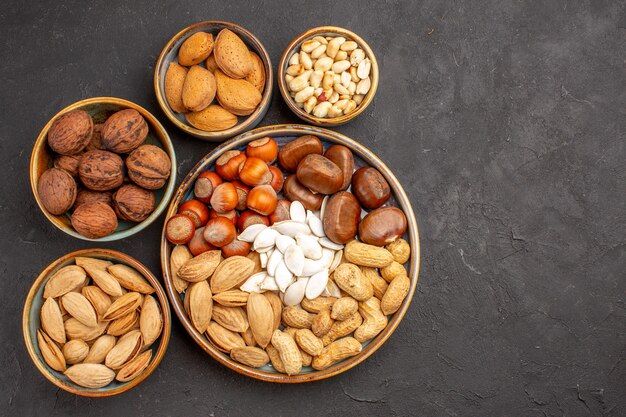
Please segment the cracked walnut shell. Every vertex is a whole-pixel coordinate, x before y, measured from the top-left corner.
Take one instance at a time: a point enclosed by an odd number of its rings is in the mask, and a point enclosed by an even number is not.
[[[98,191],[104,191],[111,190],[118,187],[123,183],[124,175],[124,165],[120,156],[111,152],[100,150],[92,150],[84,154],[79,165],[79,175],[81,181],[87,188]]]
[[[133,184],[127,184],[118,189],[113,196],[113,208],[120,219],[136,222],[140,222],[146,219],[154,209],[155,203],[155,197],[152,192],[139,187]]]
[[[165,151],[158,147],[153,145],[142,145],[133,151],[126,160],[126,164],[129,176],[133,182],[142,187],[151,190],[159,189],[163,186],[169,177],[171,172],[171,162],[169,157]]]

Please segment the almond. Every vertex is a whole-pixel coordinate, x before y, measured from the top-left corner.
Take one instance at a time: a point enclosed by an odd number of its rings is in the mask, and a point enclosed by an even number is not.
[[[225,307],[218,304],[213,305],[212,318],[216,322],[229,330],[239,333],[244,332],[248,329],[249,325],[245,311],[240,307]]]
[[[106,293],[96,286],[91,285],[82,288],[81,292],[90,302],[94,308],[99,318],[101,318],[106,312],[112,303],[111,299]]]
[[[266,365],[269,361],[269,356],[264,350],[257,347],[246,346],[244,347],[237,347],[232,349],[230,353],[232,359],[243,364],[254,368],[258,368]]]
[[[188,69],[176,63],[172,62],[169,66],[164,79],[164,92],[166,100],[174,112],[183,113],[187,110],[183,103],[182,95],[183,87],[188,71]]]
[[[120,368],[127,362],[135,357],[143,345],[141,333],[139,330],[134,330],[121,337],[113,348],[109,352],[106,356],[105,361],[105,365],[110,368],[115,370]]]
[[[258,106],[262,99],[261,93],[248,81],[241,79],[234,79],[229,77],[220,70],[216,70],[215,75],[217,90],[217,98],[222,107],[234,114],[240,116],[246,116],[252,113]]]
[[[242,337],[238,334],[227,329],[212,320],[207,327],[207,334],[217,348],[228,353],[234,348],[246,346]]]
[[[260,57],[254,52],[250,51],[250,54],[252,62],[252,69],[250,73],[244,79],[249,82],[262,94],[264,89],[266,80],[265,75],[264,65]]]
[[[115,264],[107,268],[108,272],[116,278],[122,287],[128,290],[144,294],[150,294],[156,291],[155,290],[146,278],[133,268],[122,264]]]
[[[170,270],[172,281],[177,292],[181,293],[188,287],[188,282],[180,278],[178,274],[178,270],[189,260],[194,257],[186,245],[176,245],[172,250],[170,256]]]
[[[152,350],[147,350],[130,361],[119,370],[115,379],[121,382],[126,382],[131,380],[135,378],[144,371],[149,364],[152,357]]]
[[[140,320],[140,329],[143,337],[144,345],[147,346],[151,345],[160,335],[163,327],[163,318],[160,310],[159,305],[153,296],[148,295],[144,297],[143,304],[141,308]]]
[[[238,35],[228,29],[222,29],[216,38],[215,42],[214,53],[216,62],[220,69],[231,78],[239,79],[247,76],[253,69],[253,62],[247,47]]]
[[[79,287],[84,283],[86,276],[85,270],[79,266],[75,265],[71,265],[63,267],[59,270],[49,279],[44,288],[43,298],[54,298],[59,297]]]
[[[111,321],[107,329],[107,334],[114,336],[121,336],[129,332],[136,324],[140,315],[134,310],[116,319]]]
[[[215,270],[211,279],[211,289],[213,293],[218,293],[229,290],[242,284],[251,276],[254,266],[254,262],[246,257],[240,256],[233,256],[220,263]]]
[[[249,324],[255,339],[259,346],[265,348],[269,343],[272,338],[272,334],[274,330],[274,314],[272,306],[268,300],[263,294],[255,293],[251,293],[248,300],[247,307],[247,312]]]
[[[101,363],[105,361],[106,356],[111,349],[115,346],[116,342],[116,337],[109,335],[102,335],[93,343],[87,355],[83,361],[83,363]]]
[[[106,322],[98,322],[96,326],[92,327],[87,326],[82,323],[75,318],[71,317],[65,321],[64,325],[66,336],[69,340],[76,339],[81,339],[87,342],[95,339],[104,333],[107,327],[108,323]]]
[[[219,293],[213,296],[213,301],[223,306],[228,307],[238,307],[245,306],[248,300],[249,293],[243,291],[237,290],[230,290]]]
[[[140,306],[143,300],[141,294],[134,292],[129,292],[115,300],[107,310],[103,317],[104,321],[114,320],[126,315],[135,310]]]
[[[75,292],[71,292],[64,295],[61,299],[65,311],[85,325],[89,327],[95,327],[97,324],[97,316],[95,310],[91,304],[82,294]]]
[[[190,112],[185,115],[186,120],[193,126],[201,130],[208,131],[222,131],[234,126],[237,124],[237,116],[236,116],[219,105],[210,105],[204,109],[198,112]]]
[[[213,101],[216,91],[216,81],[214,76],[211,72],[204,68],[197,65],[190,68],[185,79],[182,92],[182,100],[185,108],[191,111],[200,111],[204,109]]]
[[[203,253],[187,261],[178,271],[178,276],[182,279],[189,282],[195,282],[204,281],[212,275],[222,260],[221,254],[221,250],[211,250]]]
[[[199,333],[204,333],[211,319],[212,313],[212,297],[211,290],[207,281],[207,280],[194,283],[189,286],[185,295],[185,299],[189,299],[187,304],[188,306],[188,313],[192,323]]]
[[[47,334],[40,330],[37,330],[37,334],[38,346],[41,353],[43,357],[45,362],[53,369],[57,371],[61,372],[65,371],[66,367],[65,359],[63,354],[59,348],[56,344]]]
[[[214,47],[213,35],[205,32],[196,32],[183,42],[179,49],[178,58],[179,65],[190,66],[198,64],[206,59],[211,53]]]
[[[53,298],[48,298],[42,306],[40,315],[41,325],[44,331],[55,341],[62,344],[66,342],[66,337],[64,327],[62,314],[58,304]]]
[[[74,365],[66,370],[65,374],[70,380],[79,385],[84,387],[96,389],[97,388],[101,388],[109,384],[115,378],[115,372],[106,366],[101,364],[90,364],[92,363],[84,364],[80,364]]]
[[[64,345],[62,350],[65,360],[67,364],[75,364],[83,361],[86,357],[89,351],[89,346],[83,341],[79,339],[75,339],[68,342]]]

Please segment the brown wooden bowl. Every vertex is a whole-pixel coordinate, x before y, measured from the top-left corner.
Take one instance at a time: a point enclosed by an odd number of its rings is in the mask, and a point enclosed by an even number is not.
[[[263,119],[270,105],[273,86],[273,71],[271,62],[268,52],[259,40],[252,33],[240,26],[233,23],[215,20],[196,23],[178,32],[165,46],[156,62],[154,77],[154,86],[156,97],[161,108],[169,120],[185,133],[206,141],[219,142],[253,128]],[[183,115],[173,112],[165,98],[164,78],[170,62],[178,62],[178,51],[181,44],[189,37],[195,33],[201,31],[212,33],[214,37],[225,27],[238,35],[251,50],[258,54],[264,65],[266,79],[261,101],[255,111],[248,116],[240,116],[238,124],[228,129],[220,131],[206,131],[196,128],[189,124]]]
[[[324,127],[341,125],[352,120],[362,113],[369,105],[372,101],[374,97],[378,86],[379,78],[379,70],[376,58],[372,50],[366,42],[356,34],[346,29],[334,26],[323,26],[310,29],[300,34],[288,45],[283,54],[279,63],[277,72],[278,84],[281,95],[288,106],[299,118],[311,124]],[[369,91],[355,110],[348,114],[333,118],[320,118],[308,113],[299,107],[290,95],[285,76],[289,61],[296,50],[299,49],[302,43],[317,36],[343,36],[350,40],[354,41],[364,50],[372,65],[371,70],[371,86]]]
[[[242,149],[251,141],[269,136],[277,139],[279,145],[292,138],[307,134],[315,135],[327,144],[342,144],[351,149],[355,157],[379,170],[390,185],[395,205],[402,209],[407,218],[408,227],[405,237],[411,245],[411,254],[408,272],[411,283],[409,292],[398,311],[390,317],[387,327],[377,336],[365,344],[360,354],[340,362],[322,371],[309,370],[297,375],[290,376],[276,372],[268,365],[260,369],[251,368],[235,361],[212,344],[209,339],[195,329],[184,308],[183,300],[174,287],[172,280],[169,260],[172,246],[167,240],[163,229],[161,244],[161,260],[166,290],[174,311],[193,340],[217,361],[241,374],[261,380],[280,383],[301,383],[325,379],[346,371],[357,365],[373,354],[393,333],[406,313],[417,285],[420,259],[420,249],[418,227],[410,202],[401,185],[388,167],[371,151],[357,142],[341,134],[325,129],[301,125],[277,125],[258,128],[229,140],[201,159],[187,175],[177,190],[167,212],[165,221],[175,214],[180,203],[192,196],[194,181],[201,172],[212,169],[217,158],[228,150]]]
[[[161,124],[152,114],[142,107],[127,100],[111,97],[95,97],[76,102],[57,113],[43,128],[34,144],[30,162],[30,182],[33,195],[42,212],[53,225],[67,234],[79,239],[99,242],[117,240],[129,237],[143,230],[155,221],[165,209],[173,193],[176,180],[177,165],[174,148],[167,132]],[[51,167],[53,163],[52,152],[47,143],[47,135],[52,124],[59,116],[70,111],[80,109],[90,114],[96,123],[101,123],[114,112],[128,108],[136,110],[144,117],[149,127],[149,132],[145,143],[151,144],[159,147],[165,151],[171,160],[171,172],[168,181],[161,189],[153,190],[156,199],[154,211],[144,220],[138,223],[127,221],[118,220],[118,227],[112,234],[96,239],[87,238],[76,231],[71,224],[71,218],[69,214],[53,215],[45,209],[37,191],[39,179],[45,170]]]
[[[25,301],[22,319],[22,327],[25,344],[32,361],[45,378],[61,389],[74,394],[87,397],[106,397],[116,395],[127,391],[138,385],[152,373],[162,360],[168,345],[171,331],[171,315],[165,292],[157,279],[145,266],[135,259],[127,255],[117,251],[106,249],[83,249],[64,255],[47,266],[36,279],[31,288]],[[43,359],[38,346],[37,331],[40,327],[40,312],[43,301],[43,290],[50,277],[61,268],[75,263],[75,258],[80,256],[93,257],[127,265],[134,268],[144,276],[156,290],[154,294],[158,300],[163,317],[163,327],[161,335],[152,345],[153,355],[150,363],[142,373],[133,380],[123,383],[115,380],[105,387],[97,389],[93,389],[80,386],[74,383],[61,373],[50,368]]]

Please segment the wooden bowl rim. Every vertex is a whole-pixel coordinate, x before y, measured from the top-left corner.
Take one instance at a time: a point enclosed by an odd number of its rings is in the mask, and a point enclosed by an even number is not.
[[[177,33],[168,41],[157,59],[154,72],[154,87],[157,100],[162,110],[171,122],[184,132],[199,139],[212,142],[220,142],[254,127],[262,120],[270,105],[273,88],[273,71],[270,57],[265,47],[256,36],[246,29],[234,23],[220,20],[209,20],[193,24],[183,29]],[[212,132],[201,130],[179,120],[171,109],[165,98],[163,89],[161,88],[159,75],[165,62],[165,58],[171,51],[176,43],[182,38],[198,30],[205,30],[215,28],[227,28],[238,34],[248,38],[243,41],[256,47],[254,52],[258,54],[264,64],[265,70],[265,85],[261,101],[255,111],[245,118],[244,121],[226,130]]]
[[[283,124],[257,128],[229,140],[204,156],[190,171],[179,186],[166,214],[161,240],[161,261],[166,291],[175,312],[184,327],[198,345],[220,363],[241,374],[263,381],[281,383],[300,383],[316,381],[331,377],[346,371],[362,362],[374,353],[393,333],[404,316],[410,304],[417,285],[420,260],[420,248],[418,227],[410,201],[400,183],[387,166],[367,148],[346,136],[333,131],[317,127],[294,124]],[[338,363],[325,370],[290,376],[283,374],[266,372],[240,364],[219,350],[204,336],[197,332],[188,318],[179,295],[172,284],[169,261],[169,244],[165,236],[165,226],[167,219],[176,213],[177,207],[190,186],[202,170],[213,162],[224,152],[265,136],[299,136],[305,134],[318,135],[323,141],[339,143],[347,146],[367,163],[377,168],[389,182],[398,203],[407,217],[408,231],[411,248],[411,261],[409,271],[411,285],[408,294],[400,308],[391,318],[386,328],[364,348],[361,353]]]
[[[112,396],[128,391],[142,382],[156,369],[163,357],[168,345],[171,333],[171,314],[168,301],[162,286],[157,279],[148,268],[131,256],[111,249],[93,248],[77,250],[62,256],[51,263],[41,272],[31,287],[25,301],[22,319],[22,329],[25,344],[31,359],[43,376],[59,388],[76,395],[96,398]],[[114,389],[99,388],[101,389],[80,388],[59,379],[50,371],[35,349],[35,342],[31,339],[29,329],[30,317],[33,301],[39,288],[50,278],[50,274],[61,265],[79,256],[98,257],[104,257],[117,260],[131,266],[141,273],[150,283],[154,288],[163,316],[163,326],[160,343],[147,368],[136,378]]]
[[[366,41],[353,32],[347,29],[335,26],[322,26],[307,30],[296,37],[286,48],[279,62],[277,74],[278,85],[281,95],[288,106],[299,118],[305,121],[318,126],[336,126],[344,124],[352,120],[362,113],[370,104],[373,100],[377,90],[379,81],[379,70],[377,61],[373,51]],[[362,103],[351,113],[333,118],[319,118],[311,114],[307,113],[298,107],[289,93],[286,81],[284,77],[292,51],[302,42],[306,40],[325,33],[335,34],[349,38],[357,43],[366,53],[372,64],[371,73],[371,85],[370,90],[364,98]]]
[[[88,241],[97,242],[115,241],[135,235],[150,225],[163,213],[171,198],[176,184],[177,164],[175,152],[172,142],[166,130],[154,115],[140,105],[124,99],[113,97],[94,97],[75,102],[61,110],[50,119],[41,131],[34,144],[30,161],[30,183],[32,193],[41,211],[52,224],[60,230],[73,237]],[[60,216],[53,215],[46,210],[37,192],[37,187],[39,179],[38,172],[39,163],[38,158],[41,153],[46,151],[47,134],[53,122],[62,115],[70,111],[98,104],[118,106],[137,110],[147,121],[154,134],[163,146],[171,161],[171,172],[162,199],[151,214],[144,220],[127,229],[115,232],[102,238],[92,239],[82,235],[64,224],[59,220]]]

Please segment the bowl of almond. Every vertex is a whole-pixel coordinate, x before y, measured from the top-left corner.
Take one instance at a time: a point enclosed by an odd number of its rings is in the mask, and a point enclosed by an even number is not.
[[[209,141],[220,141],[255,127],[265,115],[271,100],[273,77],[271,62],[267,51],[258,39],[247,30],[235,24],[221,21],[204,21],[190,26],[177,33],[165,46],[157,61],[154,76],[154,87],[157,99],[164,113],[178,128],[195,137]]]
[[[165,292],[156,278],[146,267],[128,255],[108,249],[85,249],[64,255],[49,265],[34,282],[26,299],[22,321],[24,341],[32,361],[44,377],[61,389],[74,394],[89,397],[106,397],[126,392],[143,381],[156,369],[166,350],[170,338],[171,316]]]
[[[162,235],[161,258],[166,291],[175,312],[194,341],[216,360],[239,373],[265,381],[284,383],[307,382],[331,377],[358,365],[371,355],[391,336],[406,312],[417,284],[419,264],[419,240],[416,220],[408,198],[390,169],[368,149],[346,136],[324,129],[299,125],[280,125],[258,128],[232,139],[200,160],[183,181],[169,207]]]

